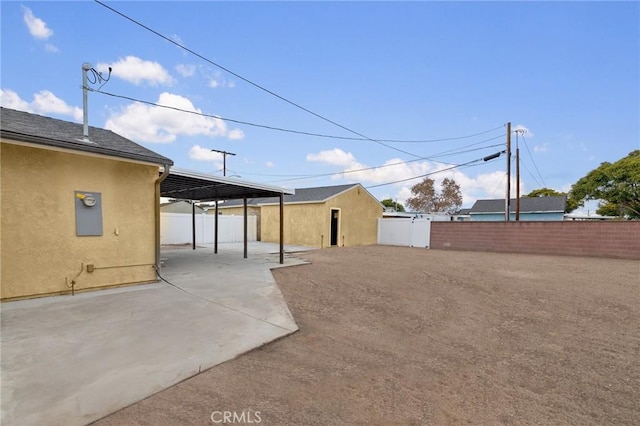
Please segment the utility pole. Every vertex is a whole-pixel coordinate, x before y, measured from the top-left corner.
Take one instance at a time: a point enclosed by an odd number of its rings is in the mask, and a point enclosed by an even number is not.
[[[526,133],[524,129],[518,129],[514,132],[516,132],[516,213],[515,220],[519,222],[520,210],[520,171],[519,150],[519,144],[518,135]]]
[[[507,130],[506,155],[507,179],[506,191],[505,204],[505,221],[508,222],[510,218],[509,219],[510,201],[510,194],[511,162],[511,124],[509,121],[507,124]]]
[[[517,147],[516,150],[516,211],[515,220],[519,222],[520,208],[520,179],[519,156],[519,147]]]
[[[226,176],[226,156],[229,155],[233,156],[237,155],[235,153],[227,152],[227,151],[211,149],[212,152],[217,152],[222,154],[223,156],[223,176]]]

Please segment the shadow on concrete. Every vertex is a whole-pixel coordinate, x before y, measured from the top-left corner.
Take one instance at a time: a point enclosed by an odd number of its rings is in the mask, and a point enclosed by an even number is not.
[[[221,244],[215,256],[212,248],[162,248],[163,267],[161,273],[165,282],[62,296],[3,303],[1,307],[1,392],[2,424],[23,425],[83,425],[109,414],[209,368],[271,341],[295,332],[298,328],[269,269],[279,266],[278,244],[250,243],[248,259],[243,259],[242,244]],[[302,247],[286,247],[285,266],[306,263],[290,253],[309,249]]]

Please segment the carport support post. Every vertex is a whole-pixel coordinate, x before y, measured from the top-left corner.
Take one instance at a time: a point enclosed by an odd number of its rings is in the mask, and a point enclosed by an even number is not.
[[[191,200],[192,206],[192,249],[195,250],[196,248],[196,232],[195,213],[195,201]]]
[[[214,254],[218,254],[218,213],[219,215],[218,208],[218,200],[216,200],[215,203],[215,208],[214,229]]]
[[[247,236],[248,232],[247,207],[247,200],[246,196],[244,197],[243,198],[243,213],[244,243],[244,256],[245,260],[248,256],[247,255]]]
[[[279,263],[282,264],[284,263],[284,257],[283,234],[283,223],[284,225],[283,216],[283,200],[284,194],[281,192],[279,195],[279,211],[280,215],[279,220],[280,218],[279,241],[280,246],[279,249]]]

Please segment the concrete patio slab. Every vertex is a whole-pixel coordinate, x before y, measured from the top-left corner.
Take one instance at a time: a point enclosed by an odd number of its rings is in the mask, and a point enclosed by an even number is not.
[[[271,268],[278,266],[277,245],[251,243],[248,260],[242,258],[242,244],[221,244],[215,256],[212,248],[183,248],[163,249],[164,266],[161,273],[166,282],[79,294],[3,303],[1,307],[1,389],[2,425],[82,425],[91,422],[218,364],[297,330],[297,326],[270,272]],[[286,255],[285,265],[304,263],[301,259]]]

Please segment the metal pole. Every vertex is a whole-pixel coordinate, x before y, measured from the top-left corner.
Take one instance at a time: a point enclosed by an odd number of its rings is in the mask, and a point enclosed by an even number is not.
[[[520,183],[519,152],[519,148],[517,145],[516,152],[516,213],[515,220],[519,222],[520,210]]]
[[[505,221],[508,222],[510,213],[510,194],[511,162],[511,124],[509,121],[507,124],[507,140],[506,144],[507,156],[506,162],[507,172],[506,196],[505,199]]]
[[[88,63],[83,63],[82,68],[82,79],[83,101],[83,138],[85,141],[89,141],[88,126],[88,84],[87,71],[93,67]]]
[[[244,256],[245,260],[248,256],[247,255],[247,237],[248,231],[247,233],[248,228],[247,211],[247,200],[246,195],[243,199],[244,221],[243,219],[244,231]]]
[[[279,195],[280,222],[280,230],[279,241],[280,245],[279,250],[280,257],[279,260],[280,264],[284,264],[284,248],[283,239],[284,235],[283,228],[284,224],[283,215],[284,210],[283,208],[283,204],[284,194],[281,192]]]
[[[192,202],[192,249],[196,251],[196,231],[195,212],[195,203],[192,199],[191,204]]]
[[[214,254],[218,254],[218,204],[218,200],[216,200],[215,202],[215,206],[214,233]]]

